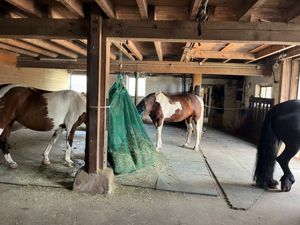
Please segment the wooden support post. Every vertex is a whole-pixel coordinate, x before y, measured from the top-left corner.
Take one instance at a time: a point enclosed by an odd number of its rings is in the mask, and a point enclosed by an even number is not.
[[[87,192],[110,193],[112,190],[114,179],[113,171],[107,167],[107,120],[109,107],[108,104],[109,72],[109,55],[110,47],[109,40],[104,36],[102,31],[103,27],[103,21],[97,9],[97,6],[93,6],[90,18],[90,25],[88,39],[87,75],[87,135],[86,133],[85,171],[82,170],[76,175],[74,185],[74,190]]]
[[[135,100],[134,98],[135,102],[134,100],[135,104],[136,105],[137,105],[138,97],[138,85],[139,73],[137,72],[134,73],[135,77]]]
[[[291,60],[289,59],[285,59],[287,60],[283,60],[282,70],[281,73],[281,77],[279,87],[279,103],[282,102],[289,100],[290,83],[291,79]]]
[[[200,96],[201,92],[202,78],[202,74],[193,74],[193,88],[194,94]]]
[[[296,99],[297,99],[298,86],[299,80],[299,71],[300,73],[299,66],[299,61],[297,60],[293,60],[292,63],[291,74],[290,87],[289,100]]]

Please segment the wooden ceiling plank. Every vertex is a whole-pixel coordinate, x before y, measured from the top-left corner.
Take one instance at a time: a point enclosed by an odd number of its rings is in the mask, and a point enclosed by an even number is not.
[[[270,56],[281,52],[289,49],[295,47],[295,45],[285,46],[287,45],[274,45],[260,51],[255,54],[256,58],[252,60],[246,62],[246,64],[254,62],[259,60]]]
[[[285,52],[285,56],[282,58],[283,60],[286,59],[290,59],[295,58],[300,56],[300,46],[295,46],[297,47],[292,48]]]
[[[42,18],[42,13],[40,9],[36,6],[34,1],[32,0],[4,0],[7,2],[11,4],[28,14],[34,17]]]
[[[225,52],[223,51],[236,51],[240,48],[246,44],[243,43],[230,43],[228,44],[223,48],[219,51]]]
[[[136,0],[141,16],[143,19],[147,19],[148,17],[148,4],[147,0]]]
[[[155,41],[180,42],[214,42],[218,43],[231,42],[258,44],[275,44],[300,45],[300,24],[292,23],[281,23],[239,22],[213,22],[207,21],[202,27],[202,34],[199,38],[198,31],[198,25],[196,22],[186,21],[151,21],[145,20],[133,21],[135,20],[125,21],[108,20],[104,22],[104,34],[115,40],[127,39],[138,41]]]
[[[138,60],[143,60],[143,56],[141,52],[140,51],[132,41],[129,40],[125,42],[125,44],[127,47],[131,52],[132,53],[135,55]]]
[[[163,61],[163,55],[162,51],[161,42],[159,41],[154,41],[154,43],[157,54],[159,61]]]
[[[135,61],[135,59],[123,46],[122,42],[114,41],[112,41],[112,45],[113,44],[124,54],[130,59],[134,61]]]
[[[254,9],[257,8],[261,7],[267,0],[245,0],[247,1],[242,1],[241,4],[243,4],[239,7],[240,9],[238,13],[237,11],[238,20],[241,21],[245,21],[250,18],[251,15]]]
[[[256,53],[264,49],[269,47],[271,45],[263,44],[261,45],[260,45],[253,49],[248,52],[252,53]]]
[[[48,17],[50,18],[57,19],[74,19],[81,18],[81,16],[76,13],[75,13],[64,6],[56,2],[53,2],[49,7]]]
[[[75,59],[79,56],[73,52],[58,46],[50,42],[44,40],[34,39],[21,39],[24,41],[37,46],[43,48],[50,50],[65,56]]]
[[[251,53],[236,52],[232,51],[232,52],[227,51],[223,52],[217,51],[196,51],[194,55],[194,58],[206,58],[223,59],[229,59],[227,58],[234,59],[240,59],[251,60],[255,59],[255,55]]]
[[[202,2],[202,0],[192,0],[192,3],[190,7],[190,15],[191,19],[195,19],[196,16],[198,12]]]
[[[71,50],[80,54],[84,56],[87,56],[87,50],[80,47],[72,42],[68,40],[54,39],[50,40],[55,43]]]
[[[58,54],[55,53],[35,46],[18,40],[10,39],[2,39],[4,38],[0,39],[0,42],[14,46],[20,48],[31,51],[31,52],[35,52],[49,57],[54,58],[58,57]]]
[[[60,2],[68,8],[68,9],[82,17],[84,17],[84,12],[82,2],[79,0],[57,0]]]
[[[110,0],[95,0],[95,1],[100,7],[109,18],[116,18],[116,14],[114,5],[113,4]]]
[[[33,57],[37,57],[40,55],[36,53],[35,53],[19,48],[15,47],[2,43],[0,43],[0,48],[6,50],[22,54],[23,55],[25,55]]]
[[[190,61],[190,57],[191,59],[190,54],[192,46],[193,48],[193,43],[189,42],[187,42],[185,46],[182,54],[181,59],[180,61],[182,62],[186,61],[186,62]]]
[[[173,21],[185,20],[189,20],[190,18],[189,12],[187,7],[183,7],[165,6],[155,6],[154,19],[154,20]]]
[[[283,12],[284,17],[285,18],[283,18],[285,22],[295,22],[299,20],[300,14],[300,5],[298,0],[296,0],[294,4],[292,4],[290,8],[286,9],[284,13]]]

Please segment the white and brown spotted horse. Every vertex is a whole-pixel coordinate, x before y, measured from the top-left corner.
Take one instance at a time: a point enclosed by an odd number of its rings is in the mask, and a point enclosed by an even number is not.
[[[192,121],[194,121],[195,126],[196,138],[196,142],[194,150],[199,150],[199,146],[201,139],[203,123],[204,104],[202,98],[199,97],[193,94],[188,93],[175,95],[169,95],[162,92],[157,93],[152,93],[147,96],[137,105],[137,109],[139,113],[143,113],[143,115],[149,115],[157,129],[157,135],[156,150],[160,151],[162,144],[161,136],[163,124],[165,122],[177,122],[185,120],[187,128],[187,134],[188,132],[186,143],[183,145],[187,148],[190,143],[193,129],[193,125]]]
[[[8,166],[12,168],[17,168],[17,163],[12,158],[9,152],[7,141],[11,131],[13,123],[16,121],[30,129],[38,131],[54,131],[51,141],[44,151],[42,163],[45,164],[51,164],[48,156],[53,144],[55,143],[64,129],[66,130],[67,140],[66,142],[67,148],[65,155],[65,159],[68,165],[72,167],[73,163],[71,159],[71,152],[74,134],[77,127],[83,122],[85,122],[86,114],[86,98],[81,94],[71,90],[54,91],[54,92],[13,84],[5,84],[0,86],[0,146],[3,152],[5,160]]]

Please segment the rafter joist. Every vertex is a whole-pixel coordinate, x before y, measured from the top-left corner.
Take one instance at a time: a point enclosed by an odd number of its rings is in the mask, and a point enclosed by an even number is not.
[[[35,1],[31,0],[6,0],[4,1],[8,2],[31,16],[40,18],[42,17],[42,13],[40,9],[39,9],[35,3]]]
[[[53,39],[54,40],[50,40],[55,43],[71,50],[80,54],[84,56],[87,56],[87,50],[80,47],[72,42],[67,40]]]
[[[290,49],[285,52],[285,57],[284,55],[283,59],[290,59],[298,57],[300,57],[300,46],[298,46]]]
[[[78,55],[73,52],[58,46],[54,44],[44,40],[32,39],[22,39],[22,40],[34,45],[35,45],[39,47],[47,49],[66,56],[74,59],[78,57]]]
[[[34,57],[38,57],[39,55],[39,54],[29,51],[19,48],[15,47],[2,43],[0,43],[0,49],[8,50],[9,51],[18,53],[29,56]]]
[[[55,58],[58,57],[58,54],[55,53],[35,46],[18,40],[10,39],[6,39],[2,38],[1,37],[0,42],[11,45],[17,47],[33,52],[41,54],[47,56],[51,58]]]
[[[251,64],[247,65],[236,64],[230,63],[222,64],[224,63],[206,63],[202,65],[196,62],[184,62],[164,61],[160,62],[154,61],[124,61],[122,64],[122,71],[127,72],[137,72],[160,73],[171,73],[194,74],[223,75],[229,75],[252,76],[259,76],[270,75],[271,71],[261,66],[260,67]],[[86,70],[86,61],[82,60],[74,61],[58,61],[56,62],[52,60],[46,61],[23,59],[22,58],[17,61],[17,67],[20,67],[51,68],[70,69]],[[119,72],[119,62],[111,62],[110,67],[110,72]]]
[[[192,0],[192,3],[190,7],[190,15],[191,19],[195,19],[196,16],[198,12],[202,2],[202,0]]]
[[[162,51],[161,42],[159,41],[154,41],[154,43],[157,54],[159,61],[163,61],[163,55]]]
[[[140,21],[123,21],[109,20],[105,22],[104,32],[106,36],[112,37],[115,40],[127,39],[142,41],[156,41],[179,42],[214,42],[218,43],[228,42],[264,44],[300,44],[300,24],[288,23],[278,23],[242,22],[211,22],[207,21],[202,27],[202,35],[198,36],[198,23],[187,21]]]
[[[264,44],[262,45],[260,45],[249,51],[251,53],[256,53],[260,51],[269,47],[271,45]]]
[[[242,1],[241,4],[243,4],[239,7],[240,9],[238,13],[237,12],[238,20],[241,21],[245,21],[250,18],[250,17],[252,13],[255,8],[258,8],[266,2],[268,0],[245,0],[247,1]]]
[[[186,61],[186,62],[190,61],[191,57],[190,53],[192,48],[194,44],[195,43],[187,42],[184,48],[181,58],[180,62],[181,60],[181,62]]]
[[[126,48],[125,49],[122,43],[123,42],[116,41],[112,41],[112,45],[113,44],[124,54],[131,60],[135,60],[135,58],[128,52]]]
[[[291,5],[291,7],[285,10],[284,14],[283,12],[284,17],[283,19],[287,22],[296,22],[297,20],[300,21],[300,5],[298,1],[296,1],[296,3]]]
[[[246,62],[246,64],[254,62],[259,60],[270,56],[281,52],[294,47],[296,46],[292,45],[288,46],[284,45],[273,45],[275,46],[271,46],[255,54],[256,58],[252,60]]]
[[[143,19],[147,19],[148,17],[148,5],[147,0],[136,0],[141,16]]]
[[[129,40],[124,43],[126,47],[130,50],[132,54],[134,54],[137,59],[139,60],[143,60],[143,56],[139,49],[136,46],[132,41]]]
[[[81,18],[81,16],[76,13],[75,13],[64,6],[56,2],[53,2],[50,6],[49,4],[48,16],[49,18],[58,19],[74,19]]]
[[[79,0],[57,0],[60,2],[68,8],[68,9],[82,17],[84,17],[84,12],[82,4],[83,3]]]
[[[100,7],[109,18],[116,18],[116,14],[114,5],[113,4],[110,0],[95,0],[95,1]]]

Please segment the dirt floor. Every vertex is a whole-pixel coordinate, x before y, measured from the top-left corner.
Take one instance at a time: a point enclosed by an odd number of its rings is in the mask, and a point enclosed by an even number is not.
[[[275,225],[279,224],[300,225],[299,207],[300,203],[300,160],[294,158],[291,164],[296,180],[290,192],[286,193],[275,191],[269,192],[263,191],[248,210],[235,210],[230,207],[228,200],[221,189],[229,185],[229,192],[233,190],[238,191],[233,193],[244,193],[244,195],[251,195],[246,192],[239,192],[239,185],[251,186],[251,176],[255,153],[255,146],[233,138],[220,132],[208,129],[203,138],[202,150],[213,172],[217,176],[221,185],[216,187],[219,192],[219,196],[209,196],[156,190],[117,185],[114,194],[107,196],[76,193],[66,188],[67,186],[47,187],[37,186],[34,182],[30,185],[25,186],[6,184],[0,184],[0,199],[1,203],[0,210],[0,224],[6,225],[57,224],[86,224],[90,225],[109,224],[138,224],[168,224],[172,225],[207,224],[215,225],[227,224],[238,225],[254,224]],[[25,149],[21,150],[23,144],[28,147],[41,145],[45,147],[50,134],[43,134],[41,138],[43,144],[35,138],[25,137],[25,140],[19,140],[23,136],[14,133],[11,140],[12,152],[21,167],[17,170],[30,168],[28,161],[33,161],[38,169],[42,150],[32,149],[26,154]],[[163,131],[163,140],[164,146],[179,144],[179,137],[184,138],[184,134],[171,128],[165,127]],[[60,169],[62,151],[52,152],[53,166],[42,170]],[[75,152],[80,159],[81,155],[77,151],[81,144],[75,141],[75,146],[79,146]],[[7,170],[3,166],[1,160],[0,164],[1,175]],[[275,175],[276,179],[281,176],[281,171],[277,169]],[[55,147],[62,148],[63,138]],[[19,149],[23,153],[19,156],[16,155]],[[155,136],[150,126],[151,137]],[[46,177],[51,181],[51,172]],[[243,202],[243,198],[238,196],[239,201]],[[22,172],[13,172],[19,176]],[[43,177],[43,171],[37,175]],[[174,139],[174,133],[179,132]],[[192,151],[183,148],[182,151]],[[25,174],[29,174],[28,170]]]

